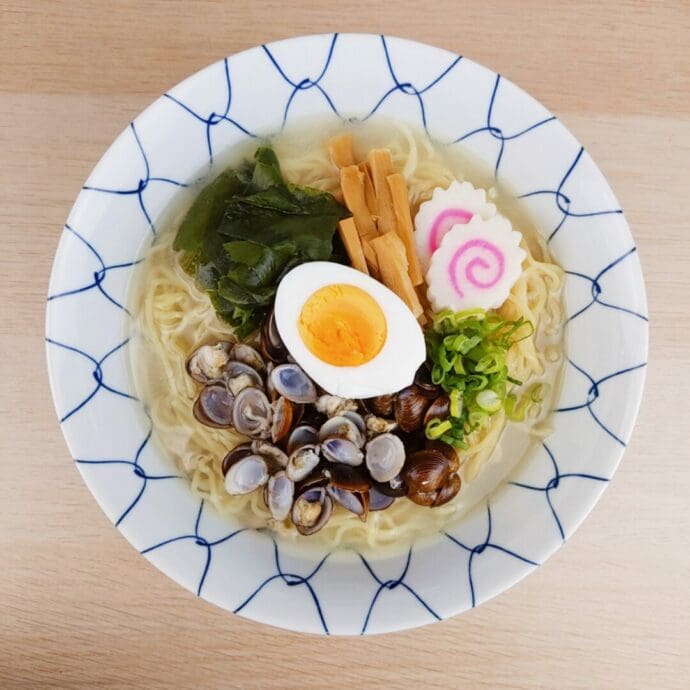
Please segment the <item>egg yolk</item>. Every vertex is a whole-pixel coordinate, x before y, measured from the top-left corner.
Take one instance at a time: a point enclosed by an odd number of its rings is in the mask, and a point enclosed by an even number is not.
[[[298,323],[298,330],[303,341],[311,353],[326,363],[337,366],[359,366],[371,360],[381,351],[386,339],[387,329],[385,316],[380,306],[367,292],[356,286],[345,284],[332,284],[321,288],[312,294],[303,305]]]

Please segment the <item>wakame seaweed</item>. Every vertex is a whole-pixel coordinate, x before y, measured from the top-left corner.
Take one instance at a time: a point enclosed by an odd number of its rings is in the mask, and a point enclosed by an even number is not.
[[[182,221],[173,244],[174,249],[182,252],[181,264],[208,293],[219,316],[232,325],[239,337],[245,337],[257,329],[273,301],[278,284],[284,275],[295,266],[306,261],[332,259],[334,234],[339,221],[350,213],[328,192],[285,182],[275,153],[269,145],[257,148],[253,161],[246,160],[236,168],[226,170],[203,188]]]

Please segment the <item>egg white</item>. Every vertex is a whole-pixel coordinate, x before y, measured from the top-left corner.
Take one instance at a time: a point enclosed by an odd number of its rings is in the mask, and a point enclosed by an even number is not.
[[[397,392],[413,382],[415,373],[426,357],[425,343],[422,329],[407,305],[391,290],[374,279],[350,267],[328,262],[311,262],[293,268],[280,282],[275,299],[275,324],[287,349],[295,360],[312,379],[328,393],[347,398],[365,398]],[[333,284],[343,284],[355,286],[367,292],[379,305],[386,320],[387,334],[383,347],[373,359],[359,366],[337,366],[326,363],[310,352],[299,334],[298,323],[303,306],[310,296],[321,288]]]

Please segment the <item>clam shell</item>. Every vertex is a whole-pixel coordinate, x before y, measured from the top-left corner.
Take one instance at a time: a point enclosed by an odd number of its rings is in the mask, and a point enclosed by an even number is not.
[[[302,369],[297,364],[291,363],[276,366],[271,372],[270,377],[273,388],[278,394],[283,396],[292,402],[304,404],[314,403],[317,398],[317,393],[315,385]]]
[[[275,520],[282,521],[286,519],[289,515],[292,507],[295,487],[293,482],[288,478],[285,472],[280,472],[270,477],[264,489],[264,500],[272,516]]]
[[[320,460],[319,449],[319,445],[303,445],[297,449],[290,455],[286,469],[287,476],[294,482],[300,482],[306,479],[317,466]]]
[[[431,404],[431,400],[423,394],[422,389],[414,385],[404,389],[397,394],[394,407],[395,415],[395,419],[402,431],[407,432],[412,432],[422,428],[426,411]]]
[[[321,445],[321,449],[323,454],[326,459],[334,463],[340,463],[348,465],[355,466],[362,464],[364,456],[361,450],[350,440],[338,437],[326,439]]]
[[[248,387],[263,388],[263,379],[255,369],[249,365],[239,361],[229,361],[225,369],[224,376],[226,385],[229,391],[236,396],[243,390]]]
[[[193,414],[198,421],[207,426],[218,428],[227,428],[232,426],[233,413],[235,397],[223,384],[215,383],[206,386],[201,390],[195,402],[193,409]]]
[[[223,475],[225,476],[232,465],[239,460],[253,453],[251,443],[245,443],[237,446],[229,451],[224,458],[221,466]]]
[[[205,384],[217,381],[222,380],[225,366],[231,358],[230,354],[232,349],[233,345],[230,341],[217,341],[217,342],[200,346],[189,355],[186,364],[186,369],[191,378],[200,383]]]
[[[435,493],[437,494],[431,507],[437,507],[449,502],[451,500],[457,495],[461,487],[461,480],[458,474],[452,474],[444,485]]]
[[[444,456],[437,452],[429,449],[423,449],[408,456],[402,472],[403,478],[408,487],[408,491],[417,494],[424,494],[438,490],[446,481],[450,473],[450,463]]]
[[[252,438],[269,438],[272,421],[272,408],[264,392],[257,388],[249,387],[242,390],[235,400],[232,413],[232,424],[237,431]]]
[[[360,448],[364,445],[365,437],[357,424],[349,418],[342,415],[330,418],[322,425],[319,431],[319,439],[323,441],[329,438],[343,438],[349,440]]]
[[[316,428],[308,425],[302,425],[296,427],[291,431],[287,441],[287,453],[291,454],[297,449],[306,445],[314,445],[318,443],[318,432]]]
[[[303,491],[294,501],[291,513],[293,523],[299,532],[304,535],[310,535],[319,531],[329,520],[333,509],[333,500],[324,487],[310,487]]]
[[[260,373],[264,371],[265,367],[265,363],[260,353],[255,349],[249,345],[244,343],[237,343],[232,348],[230,353],[231,359],[248,365]]]
[[[366,448],[366,465],[372,478],[378,482],[388,482],[399,474],[405,462],[405,448],[401,439],[389,432],[375,437],[368,442]]]
[[[232,495],[241,495],[250,493],[267,483],[269,476],[266,462],[262,456],[254,454],[250,454],[234,462],[229,468],[224,481],[225,488],[228,493]]]

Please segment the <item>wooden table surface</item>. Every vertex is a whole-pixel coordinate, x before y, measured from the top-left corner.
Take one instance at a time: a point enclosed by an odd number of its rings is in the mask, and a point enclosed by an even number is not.
[[[545,2],[354,2],[235,0],[228,2],[6,2],[0,2],[0,510],[0,687],[81,685],[270,688],[662,688],[690,688],[690,426],[686,401],[690,387],[690,208],[690,2],[615,1]],[[139,556],[114,529],[88,493],[70,459],[53,410],[46,376],[43,337],[45,298],[52,257],[65,219],[82,182],[109,143],[143,107],[180,79],[223,56],[262,42],[292,35],[337,30],[384,32],[430,42],[471,57],[520,84],[561,118],[597,160],[622,203],[638,244],[647,283],[652,330],[650,366],[640,419],[620,470],[591,516],[555,557],[512,590],[460,617],[415,631],[362,639],[325,639],[282,632],[226,613],[182,590]]]

